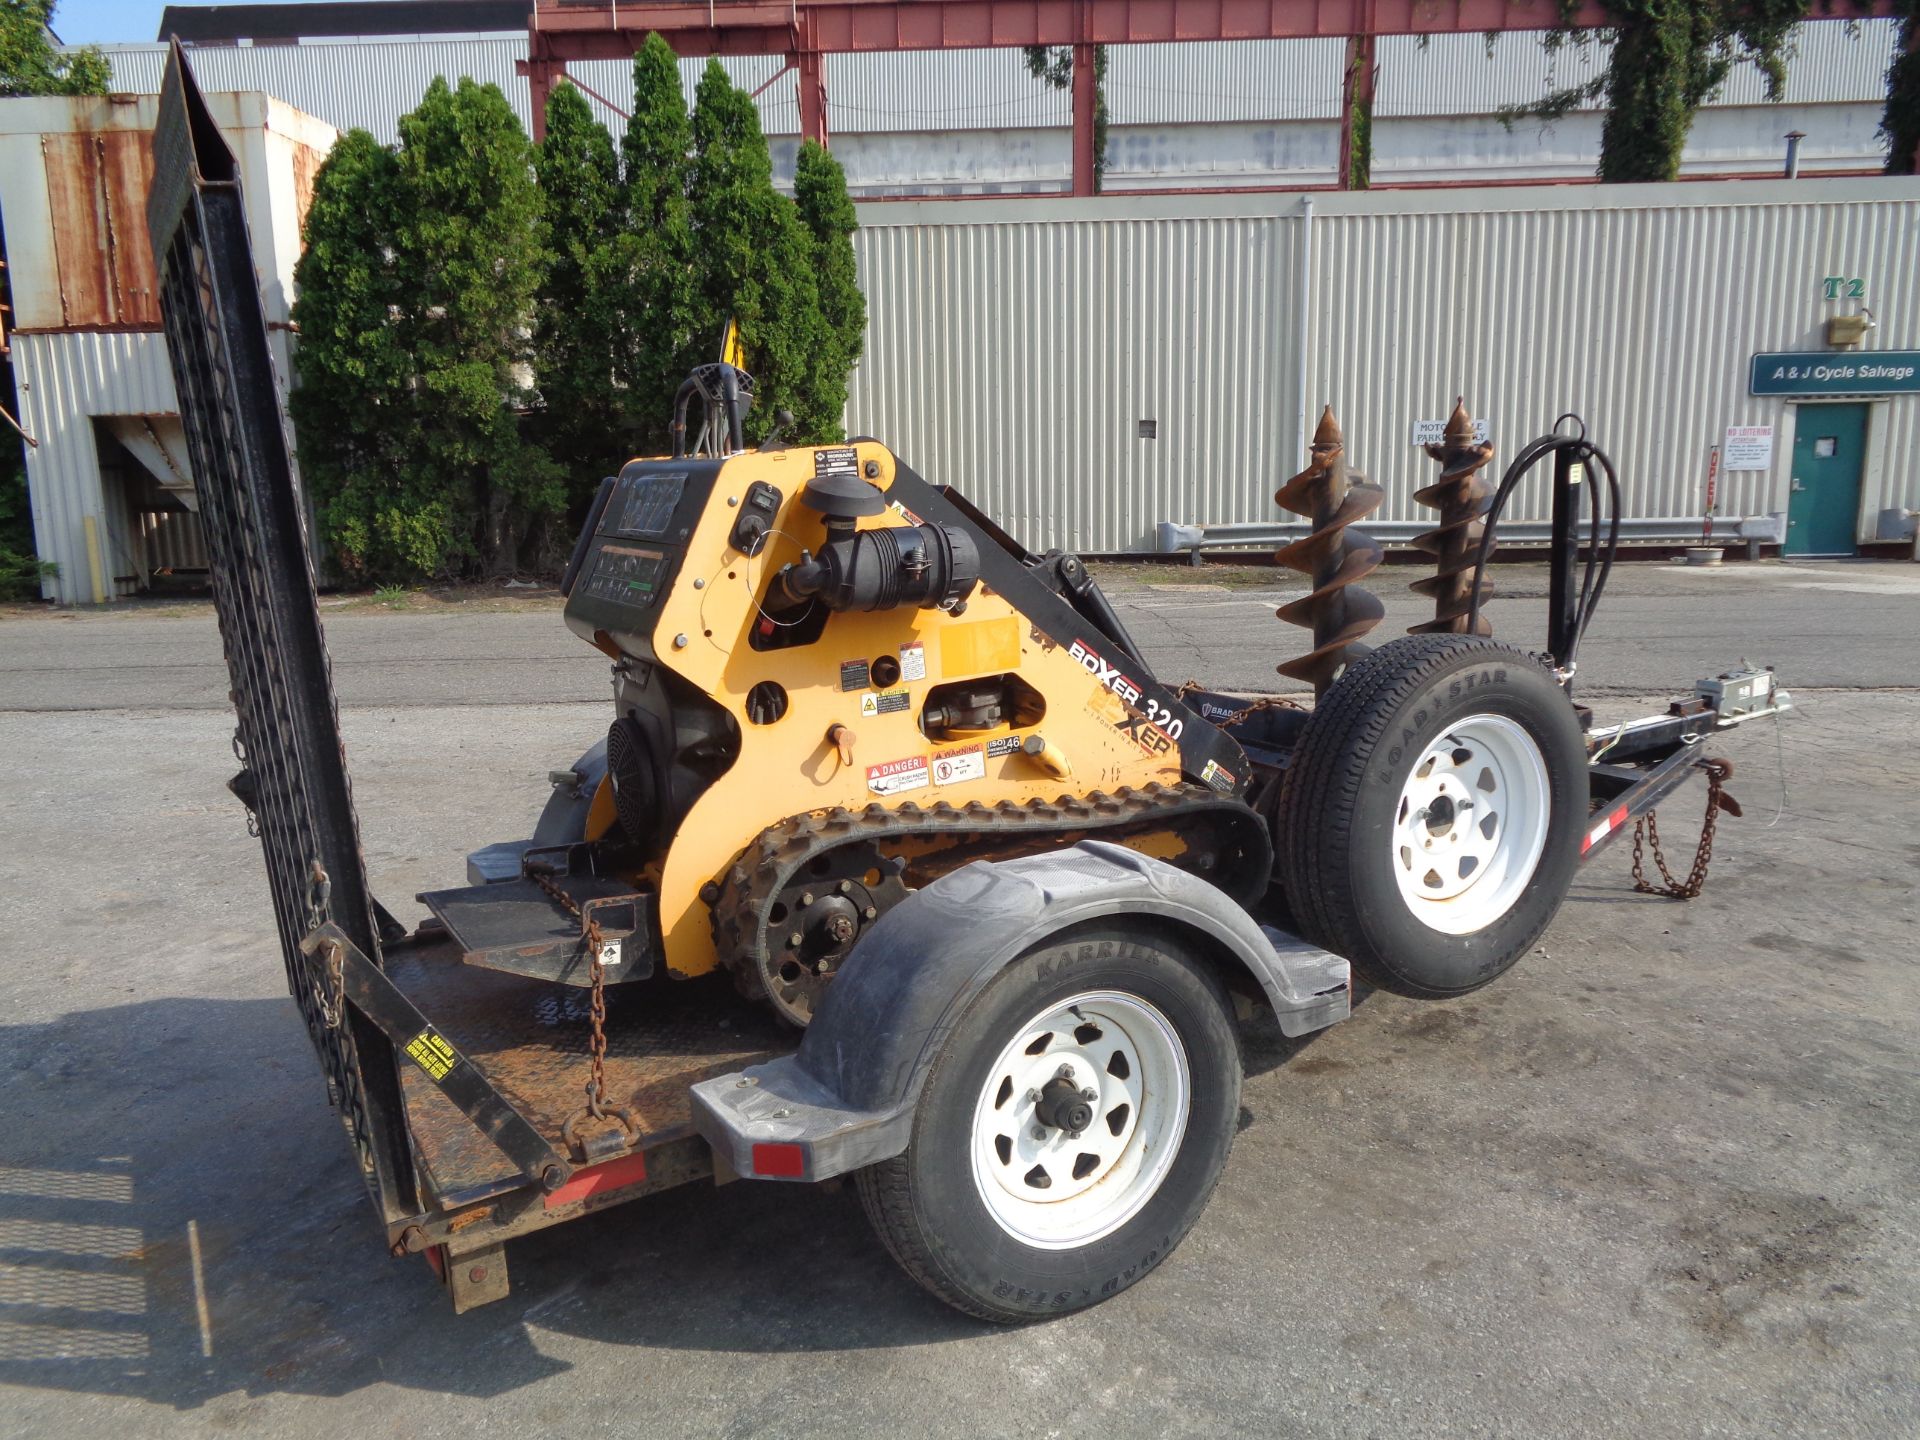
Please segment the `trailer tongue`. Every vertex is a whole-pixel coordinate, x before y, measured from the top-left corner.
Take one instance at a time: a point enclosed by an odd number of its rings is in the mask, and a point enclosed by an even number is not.
[[[1576,867],[1637,822],[1664,874],[1651,812],[1698,770],[1709,776],[1709,825],[1692,871],[1660,893],[1698,894],[1729,766],[1703,754],[1712,735],[1788,705],[1764,669],[1716,676],[1662,715],[1598,729],[1570,697],[1579,642],[1603,590],[1611,550],[1597,497],[1580,569],[1581,506],[1612,470],[1582,429],[1543,437],[1491,488],[1461,409],[1425,501],[1438,507],[1434,623],[1371,651],[1361,641],[1385,612],[1361,585],[1380,553],[1357,528],[1381,496],[1347,474],[1332,413],[1280,503],[1314,518],[1315,532],[1277,557],[1311,582],[1280,617],[1313,630],[1311,653],[1281,668],[1315,685],[1313,709],[1162,684],[1077,558],[1029,553],[954,491],[928,484],[881,444],[744,448],[753,382],[729,360],[699,370],[680,396],[675,456],[633,462],[602,486],[567,573],[567,624],[611,659],[617,704],[608,735],[562,771],[533,835],[476,849],[464,885],[419,896],[431,917],[409,931],[371,894],[249,245],[236,168],[176,45],[163,89],[149,215],[173,374],[189,441],[236,715],[234,791],[259,835],[288,981],[393,1254],[425,1252],[461,1309],[505,1294],[507,1239],[693,1179],[815,1181],[850,1174],[889,1251],[935,1295],[986,1319],[1018,1320],[1097,1303],[1159,1264],[1198,1216],[1228,1157],[1240,1105],[1236,1016],[1264,1007],[1290,1036],[1336,1024],[1352,1007],[1351,964],[1380,986],[1440,998],[1485,985],[1524,955],[1553,918]],[[1480,610],[1500,506],[1535,460],[1556,464],[1549,655],[1495,644]],[[687,411],[697,399],[706,421],[689,447]]]

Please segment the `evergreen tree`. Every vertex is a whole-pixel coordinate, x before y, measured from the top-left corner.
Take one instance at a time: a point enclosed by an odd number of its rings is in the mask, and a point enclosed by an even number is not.
[[[399,303],[391,247],[397,180],[395,156],[364,129],[353,129],[339,139],[317,174],[304,227],[304,249],[295,271],[296,299],[292,313],[302,340],[294,355],[299,384],[289,396],[302,479],[314,501],[335,560],[347,573],[380,578],[431,574],[440,568],[449,516],[435,493],[418,489],[422,476],[402,466],[405,435],[411,427],[411,360],[402,345],[395,317]]]
[[[843,421],[849,376],[863,352],[867,310],[859,284],[852,237],[858,223],[840,163],[823,147],[809,139],[800,147],[795,176],[795,200],[811,240],[812,262],[824,332],[804,413],[795,411],[799,431],[818,441],[844,438]]]
[[[614,385],[614,356],[622,326],[613,282],[616,244],[627,235],[618,164],[611,138],[575,87],[563,83],[554,90],[547,106],[546,137],[535,160],[542,201],[546,268],[534,329],[537,383],[543,403],[533,432],[549,457],[562,467],[576,509],[589,500],[599,479],[627,457],[619,453],[620,396]]]
[[[804,422],[792,439],[813,440],[820,417],[811,397],[820,349],[827,341],[813,269],[813,241],[793,202],[772,189],[771,160],[754,104],[711,60],[698,86],[692,120],[694,151],[689,194],[693,222],[699,311],[694,328],[697,343],[713,349],[729,316],[736,317],[758,389],[756,429],[765,431],[777,409],[787,409]]]
[[[691,131],[676,56],[665,40],[651,33],[634,61],[633,115],[621,144],[624,230],[615,245],[607,282],[614,290],[610,301],[621,317],[615,365],[628,441],[647,454],[664,450],[674,393],[694,362],[714,359],[710,342],[701,347],[694,334],[696,309],[691,218],[687,196]]]
[[[556,466],[520,437],[515,409],[524,406],[531,347],[527,328],[542,270],[538,199],[528,138],[499,88],[462,78],[456,90],[436,76],[418,108],[400,121],[397,222],[393,242],[400,292],[406,299],[401,331],[415,364],[418,441],[410,462],[447,493],[455,513],[448,554],[472,558],[496,573],[533,558],[521,549],[544,538],[542,526],[565,504]]]
[[[0,96],[61,95],[105,95],[111,75],[109,64],[99,50],[91,46],[62,53],[54,48],[48,33],[56,6],[53,0],[0,0]]]
[[[338,561],[350,575],[379,580],[428,578],[536,562],[546,523],[564,503],[558,468],[518,433],[531,349],[528,329],[541,270],[539,211],[530,144],[499,88],[436,78],[416,110],[402,119],[398,153],[386,151],[364,133],[346,136],[321,168],[297,279],[301,390],[294,407],[301,458]]]

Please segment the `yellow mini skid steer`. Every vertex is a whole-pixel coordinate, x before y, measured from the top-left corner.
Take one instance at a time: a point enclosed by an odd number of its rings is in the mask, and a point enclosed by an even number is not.
[[[564,576],[565,624],[608,658],[614,697],[606,734],[562,771],[530,836],[476,849],[464,885],[420,895],[430,918],[407,928],[368,887],[234,165],[176,47],[163,93],[150,212],[170,354],[191,449],[238,721],[236,791],[260,834],[289,979],[394,1254],[426,1253],[461,1309],[505,1294],[508,1238],[689,1180],[852,1178],[887,1248],[919,1282],[968,1313],[1009,1322],[1085,1307],[1124,1289],[1163,1261],[1198,1217],[1227,1159],[1240,1108],[1237,1014],[1264,1007],[1296,1037],[1348,1016],[1351,963],[1380,986],[1440,998],[1483,986],[1525,954],[1552,920],[1578,864],[1699,769],[1706,736],[1786,703],[1764,670],[1719,677],[1663,716],[1600,730],[1569,695],[1578,641],[1606,580],[1604,562],[1576,574],[1578,506],[1612,471],[1583,433],[1545,436],[1495,490],[1482,483],[1463,410],[1438,458],[1436,624],[1373,651],[1359,642],[1382,612],[1358,584],[1380,557],[1353,526],[1379,493],[1345,472],[1331,415],[1279,503],[1308,518],[1307,534],[1278,557],[1312,582],[1280,615],[1313,629],[1313,650],[1281,668],[1315,686],[1312,710],[1163,683],[1076,556],[1031,553],[954,490],[927,482],[881,443],[748,446],[752,378],[725,360],[690,376],[675,406],[675,455],[633,461],[601,484]],[[1552,457],[1557,497],[1549,656],[1530,656],[1486,638],[1480,575],[1503,501],[1530,463]],[[1595,502],[1590,556],[1609,552]]]

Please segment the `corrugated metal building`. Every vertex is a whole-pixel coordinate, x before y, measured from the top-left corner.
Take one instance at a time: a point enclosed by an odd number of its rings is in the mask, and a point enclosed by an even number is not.
[[[1388,489],[1384,519],[1430,518],[1410,497],[1435,471],[1411,442],[1414,421],[1442,419],[1461,392],[1507,455],[1569,409],[1582,413],[1619,465],[1632,517],[1699,515],[1709,447],[1735,424],[1775,428],[1770,467],[1722,475],[1720,514],[1786,512],[1796,426],[1809,406],[1748,395],[1748,362],[1755,351],[1825,351],[1824,322],[1863,303],[1827,298],[1825,276],[1858,278],[1877,321],[1868,349],[1920,348],[1920,180],[1883,178],[1336,194],[862,204],[856,244],[870,312],[869,342],[849,397],[849,428],[883,437],[933,480],[959,485],[1028,542],[1093,552],[1152,551],[1156,524],[1273,521],[1272,491],[1305,462],[1307,425],[1330,402],[1347,430],[1349,459]],[[1866,453],[1853,505],[1858,540],[1875,539],[1882,508],[1920,508],[1920,394],[1869,402]],[[1544,516],[1542,495],[1520,494],[1510,514]]]
[[[1331,184],[1336,180],[1343,40],[1316,39],[1111,47],[1107,84],[1110,111],[1107,190]],[[868,196],[1056,192],[1069,187],[1069,97],[1031,77],[1018,50],[829,55],[826,68],[831,134],[855,194]],[[1381,40],[1372,173],[1377,184],[1476,181],[1493,169],[1516,179],[1591,179],[1599,150],[1600,113],[1585,109],[1544,130],[1534,123],[1502,127],[1494,112],[1595,75],[1606,48],[1599,42],[1548,50],[1536,34],[1507,33],[1489,43],[1474,34]],[[1787,130],[1806,132],[1801,161],[1809,171],[1878,170],[1885,154],[1877,131],[1896,22],[1869,19],[1856,25],[1822,22],[1799,26],[1784,101],[1764,105],[1758,73],[1741,66],[1695,122],[1683,168],[1694,174],[1766,172],[1778,167]],[[527,53],[524,34],[196,47],[194,61],[210,89],[264,90],[343,129],[359,125],[387,142],[435,74],[496,83],[530,124],[528,88],[513,67]],[[790,173],[799,121],[795,85],[775,56],[725,59],[736,82],[753,91],[781,174]],[[117,88],[156,91],[165,60],[163,46],[106,46]],[[570,67],[586,88],[623,108],[632,94],[629,64],[597,60]],[[687,60],[681,72],[689,98],[704,62]],[[621,117],[594,101],[602,120],[618,131]]]
[[[37,443],[25,448],[37,553],[60,568],[44,592],[63,603],[95,602],[143,588],[157,570],[204,569],[186,448],[160,323],[156,282],[145,216],[157,98],[122,96],[111,98],[0,98],[0,199],[15,325],[10,337],[22,427]],[[261,93],[209,93],[207,99],[239,161],[281,396],[290,372],[287,328],[293,272],[314,174],[337,135],[331,127]]]

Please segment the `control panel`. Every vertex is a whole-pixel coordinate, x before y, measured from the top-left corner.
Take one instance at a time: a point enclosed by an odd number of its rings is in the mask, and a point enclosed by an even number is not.
[[[605,631],[631,652],[649,650],[655,611],[677,576],[687,543],[709,498],[721,463],[710,459],[632,461],[623,469],[601,515],[565,610],[569,626],[586,639]]]

